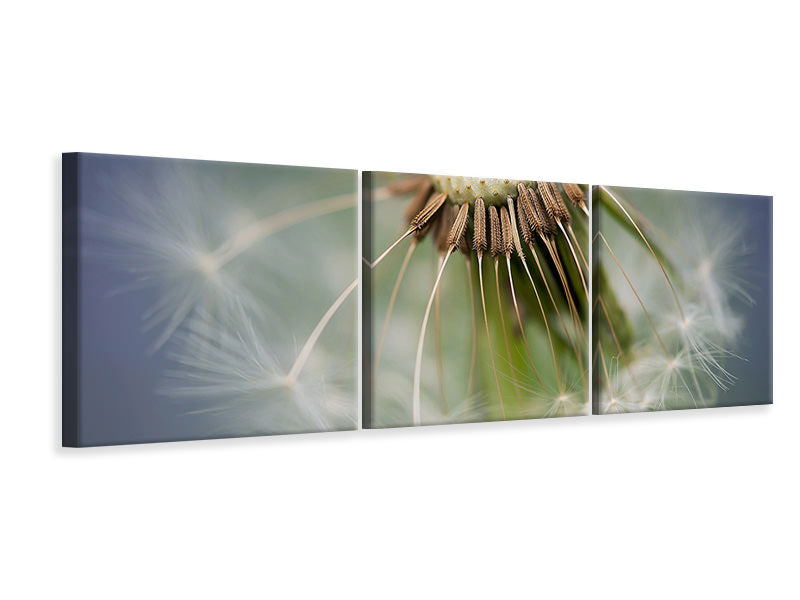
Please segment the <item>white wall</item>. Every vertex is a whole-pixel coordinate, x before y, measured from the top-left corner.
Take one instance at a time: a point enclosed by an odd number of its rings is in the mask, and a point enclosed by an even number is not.
[[[551,2],[545,7],[501,1],[469,7],[454,3],[280,3],[275,6],[148,2],[117,8],[102,2],[21,3],[2,9],[2,126],[3,384],[0,592],[6,598],[404,597],[797,598],[798,413],[795,356],[798,197],[797,38],[792,19],[768,0],[741,9],[732,3],[672,2],[657,8],[638,2],[587,3]],[[672,188],[775,194],[775,406],[694,412],[65,451],[59,447],[60,275],[59,155],[66,150],[377,169],[521,176]]]

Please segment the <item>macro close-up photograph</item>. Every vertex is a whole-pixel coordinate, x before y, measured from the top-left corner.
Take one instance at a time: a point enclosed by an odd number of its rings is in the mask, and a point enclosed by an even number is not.
[[[65,393],[64,434],[68,445],[84,446],[356,429],[357,423],[357,237],[357,186],[356,171],[77,153],[65,156],[65,244],[69,268],[65,282],[69,334],[65,339],[75,379]]]
[[[594,231],[593,339],[592,344],[595,413],[602,414],[772,403],[772,197],[597,186],[593,187]]]
[[[375,428],[541,418],[589,414],[588,388],[589,225],[588,185],[527,180],[369,172],[363,175],[366,309],[364,323],[365,426]]]
[[[3,485],[0,501],[0,597],[15,600],[234,600],[250,598],[349,600],[798,600],[800,490],[796,481],[800,418],[793,362],[800,333],[797,290],[798,154],[797,18],[790,3],[677,0],[668,4],[571,0],[564,2],[205,2],[142,0],[136,4],[44,1],[3,4],[3,206]]]

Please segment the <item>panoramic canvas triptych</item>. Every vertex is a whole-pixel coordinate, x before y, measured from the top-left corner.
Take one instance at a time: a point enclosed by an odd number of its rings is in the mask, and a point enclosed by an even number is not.
[[[86,154],[63,155],[63,444],[82,446],[525,419],[772,403],[772,198],[631,188],[584,183],[379,172]]]

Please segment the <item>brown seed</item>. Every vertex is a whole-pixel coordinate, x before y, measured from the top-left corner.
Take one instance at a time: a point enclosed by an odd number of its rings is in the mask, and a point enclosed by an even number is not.
[[[465,236],[467,224],[469,204],[467,203],[463,203],[460,208],[450,231],[448,242],[450,249],[453,250],[461,244],[461,242]]]
[[[468,233],[469,214],[467,211],[467,223],[465,226],[465,230],[464,234],[461,239],[459,246],[459,250],[465,255],[469,257],[472,251]],[[453,211],[457,218],[457,214],[460,210],[459,207],[454,205],[453,207]]]
[[[437,217],[435,217],[420,229],[414,231],[413,235],[414,239],[418,242],[422,241],[428,233],[432,229],[431,224],[435,223]]]
[[[585,196],[581,188],[577,184],[569,183],[562,183],[562,186],[567,196],[570,200],[574,204],[578,206],[585,206]]]
[[[444,252],[448,250],[449,246],[449,236],[451,228],[453,224],[454,217],[453,212],[449,206],[444,206],[436,220],[434,228],[435,245],[440,252]]]
[[[425,207],[429,199],[433,189],[433,185],[431,180],[426,178],[425,180],[421,182],[414,197],[407,206],[405,213],[406,220],[409,222]]]
[[[513,232],[509,214],[507,207],[503,206],[500,210],[500,215],[502,227],[502,245],[504,254],[508,257],[513,253],[514,249]]]
[[[414,230],[413,236],[418,242],[424,239],[427,234],[432,231],[436,231],[436,224],[440,216],[441,212],[438,212],[431,217],[429,221],[423,225],[421,229]]]
[[[487,250],[488,245],[486,227],[486,212],[483,198],[479,197],[475,201],[473,220],[474,225],[473,242],[473,249],[480,255]]]
[[[560,223],[569,224],[569,213],[558,189],[552,182],[539,182],[537,187],[539,194],[542,199],[546,213],[555,224]]]
[[[508,206],[508,212],[512,228],[512,232],[513,246],[523,262],[525,261],[524,254],[520,241],[519,227],[517,224],[518,220],[518,211],[512,198],[508,196],[507,200]]]
[[[437,212],[444,203],[447,197],[445,193],[433,194],[423,209],[411,220],[410,227],[419,232]]]
[[[519,195],[518,196],[518,204],[519,220],[523,227],[523,237],[528,244],[533,238],[533,234],[537,234],[541,232],[541,227],[534,209],[534,202],[533,191],[521,183],[518,186]]]
[[[493,204],[489,208],[490,234],[490,249],[493,256],[496,256],[503,252],[503,242],[501,224],[497,209]]]
[[[424,239],[429,232],[433,237],[435,242],[437,234],[439,230],[439,225],[442,219],[443,211],[442,209],[433,215],[428,222],[424,225],[422,229],[415,231],[413,235],[418,242]]]
[[[556,221],[556,216],[555,201],[551,196],[551,192],[547,183],[540,180],[537,184],[537,190],[539,198],[541,199],[544,210],[552,221]]]
[[[528,187],[528,196],[530,199],[530,203],[526,204],[524,208],[533,232],[537,235],[543,235],[545,225],[540,213],[540,201],[537,193],[534,188]]]
[[[528,218],[524,211],[523,205],[523,194],[521,190],[518,199],[518,204],[516,208],[517,214],[517,218],[522,238],[525,242],[529,244],[533,238]],[[525,192],[524,196],[527,196],[527,192]]]
[[[557,220],[565,226],[569,225],[570,221],[570,214],[562,195],[556,183],[548,182],[548,186],[551,192],[551,197],[555,200],[555,205]]]
[[[537,233],[546,237],[551,237],[555,230],[556,225],[547,212],[541,196],[538,192],[531,189],[534,202],[533,203],[535,224],[531,223],[536,232],[538,224],[538,229]]]

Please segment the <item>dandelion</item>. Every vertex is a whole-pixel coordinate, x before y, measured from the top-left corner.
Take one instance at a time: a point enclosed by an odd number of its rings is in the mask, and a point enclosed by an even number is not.
[[[256,269],[266,278],[288,264],[300,262],[296,250],[302,242],[302,237],[287,246],[286,242],[265,244],[271,236],[297,225],[339,211],[355,208],[356,194],[352,192],[295,205],[295,198],[282,198],[280,202],[291,206],[266,214],[264,208],[276,202],[260,190],[238,195],[225,187],[227,183],[192,164],[178,162],[161,166],[154,178],[155,185],[143,189],[141,173],[131,173],[107,186],[116,199],[114,216],[86,210],[84,221],[88,236],[94,241],[89,254],[132,274],[133,282],[113,293],[139,289],[153,289],[158,299],[143,316],[146,330],[161,328],[153,345],[154,351],[162,347],[194,309],[228,312],[238,303],[256,311],[264,298],[257,295],[249,275]]]
[[[350,429],[356,426],[357,405],[355,372],[356,338],[355,173],[270,166],[159,160],[111,174],[103,187],[108,193],[108,202],[85,213],[83,228],[90,242],[87,257],[126,273],[131,283],[112,292],[138,291],[154,299],[142,318],[145,332],[154,331],[151,352],[161,354],[171,365],[154,388],[161,397],[183,405],[186,415],[206,423],[208,435],[245,435]]]
[[[382,250],[368,265],[375,278],[380,306],[375,329],[379,334],[370,368],[374,381],[372,426],[416,425],[467,420],[510,419],[579,414],[586,408],[585,320],[588,303],[586,248],[588,241],[588,210],[583,189],[578,185],[518,180],[437,176],[410,176],[398,179],[404,187],[396,196],[409,198],[405,211],[384,203],[374,229],[384,239],[405,222],[395,239],[381,242]],[[420,253],[425,238],[431,238],[435,268]],[[435,339],[433,347],[426,347],[426,336],[432,319]],[[461,254],[467,267],[456,270],[449,265]],[[408,247],[404,252],[393,253],[405,242]]]
[[[748,253],[743,222],[718,199],[688,195],[635,204],[617,190],[601,186],[595,190],[595,253],[596,261],[593,302],[595,351],[594,389],[598,412],[627,412],[716,406],[719,394],[732,388],[737,380],[729,365],[743,359],[732,351],[740,339],[743,319],[737,306],[753,302],[744,259]],[[631,198],[647,198],[647,190],[629,191]],[[651,218],[643,213],[646,206]]]
[[[195,315],[177,334],[168,357],[177,365],[165,373],[165,378],[157,390],[160,394],[177,399],[191,399],[190,414],[213,414],[217,434],[235,432],[239,435],[255,435],[353,429],[356,423],[356,406],[352,398],[354,379],[352,360],[349,369],[321,365],[317,369],[293,372],[296,363],[289,367],[281,357],[289,354],[287,349],[265,344],[269,338],[264,328],[255,326],[243,307],[239,307],[221,321],[204,314]]]

